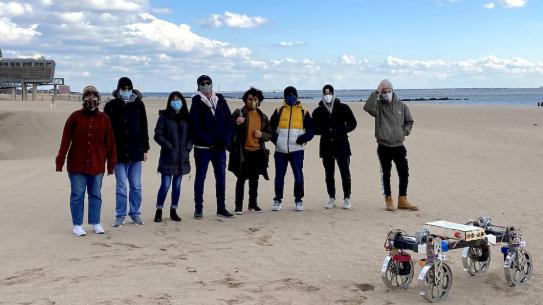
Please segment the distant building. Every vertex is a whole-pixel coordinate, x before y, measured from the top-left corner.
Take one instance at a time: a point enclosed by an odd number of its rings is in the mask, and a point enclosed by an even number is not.
[[[70,86],[66,85],[59,85],[57,88],[57,94],[70,94],[71,92]]]

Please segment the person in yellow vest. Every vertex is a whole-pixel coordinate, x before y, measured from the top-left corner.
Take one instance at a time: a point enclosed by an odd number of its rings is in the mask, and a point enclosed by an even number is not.
[[[289,162],[294,175],[294,185],[295,211],[303,211],[304,184],[303,169],[304,150],[305,144],[313,138],[312,120],[309,112],[303,108],[301,103],[298,99],[298,94],[295,87],[290,86],[285,88],[284,93],[284,104],[275,110],[270,120],[272,131],[272,141],[276,147],[274,156],[275,164],[275,195],[272,208],[273,212],[282,210],[282,203],[284,187],[284,180]]]

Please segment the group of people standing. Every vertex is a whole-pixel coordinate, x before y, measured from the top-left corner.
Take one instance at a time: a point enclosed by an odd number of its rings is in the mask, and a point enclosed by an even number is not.
[[[289,86],[284,89],[284,102],[276,108],[270,118],[259,108],[264,98],[262,91],[252,87],[241,97],[245,105],[232,113],[224,97],[214,91],[212,79],[205,74],[197,78],[198,92],[192,98],[190,112],[183,94],[177,91],[170,93],[165,110],[160,110],[154,133],[154,139],[161,148],[157,171],[162,175],[156,201],[155,222],[162,222],[162,213],[168,192],[171,187],[170,220],[181,221],[177,211],[180,202],[182,177],[191,171],[190,154],[193,149],[195,165],[194,198],[194,218],[203,218],[204,186],[209,164],[213,166],[216,196],[216,215],[227,217],[242,216],[246,181],[249,185],[248,211],[255,213],[263,212],[258,202],[258,187],[260,175],[269,180],[268,168],[270,153],[265,144],[270,140],[275,146],[274,158],[275,164],[274,196],[271,211],[283,210],[284,181],[289,163],[294,177],[294,211],[303,211],[304,183],[303,169],[305,145],[316,135],[320,136],[319,156],[322,160],[329,199],[325,207],[329,209],[336,207],[335,170],[336,162],[342,179],[344,209],[351,209],[351,185],[350,162],[351,151],[348,134],[356,128],[357,122],[352,110],[336,97],[332,85],[325,85],[322,90],[322,99],[312,114],[302,105],[295,87]],[[70,204],[74,235],[83,236],[84,194],[88,194],[88,221],[95,233],[102,235],[105,231],[100,223],[101,191],[102,178],[107,166],[107,175],[116,174],[116,217],[112,227],[122,227],[128,214],[134,224],[144,225],[141,215],[142,189],[141,183],[142,163],[148,159],[149,143],[147,116],[141,93],[134,89],[130,78],[122,77],[113,93],[114,98],[105,105],[103,113],[98,110],[101,99],[99,91],[91,85],[83,89],[83,107],[70,115],[66,122],[56,162],[56,170],[61,171],[67,158],[67,169],[71,185]],[[391,195],[390,178],[392,162],[396,165],[400,182],[398,209],[417,210],[407,199],[408,171],[407,154],[403,142],[411,131],[413,120],[407,106],[399,101],[390,82],[384,79],[367,100],[363,109],[375,118],[375,134],[378,144],[377,152],[381,166],[383,190],[386,210],[395,210]],[[226,185],[226,168],[237,177],[235,192],[235,209],[233,215],[226,207],[225,197]]]

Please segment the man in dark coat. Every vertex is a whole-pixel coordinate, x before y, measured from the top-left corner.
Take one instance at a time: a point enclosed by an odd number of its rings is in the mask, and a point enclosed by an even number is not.
[[[242,95],[245,106],[233,112],[234,128],[234,136],[230,154],[228,169],[237,176],[235,202],[236,206],[235,211],[235,215],[243,215],[243,209],[244,188],[246,180],[249,180],[249,210],[256,213],[263,212],[257,203],[258,191],[258,182],[260,174],[267,180],[269,180],[267,169],[269,152],[265,146],[265,142],[270,141],[272,133],[270,123],[268,117],[258,108],[264,97],[262,91],[252,87]]]
[[[341,174],[344,196],[344,209],[350,209],[351,205],[350,201],[351,189],[350,160],[351,152],[348,134],[356,128],[357,122],[350,107],[346,104],[341,103],[339,99],[335,97],[333,85],[325,85],[323,88],[323,96],[318,106],[313,113],[313,123],[315,135],[320,135],[320,153],[325,171],[327,189],[329,198],[326,208],[330,209],[335,206],[335,197],[336,193],[335,184],[335,163],[337,163]]]
[[[128,213],[134,224],[143,225],[143,222],[140,216],[140,210],[142,198],[141,176],[142,172],[142,161],[146,161],[149,148],[148,126],[146,112],[141,93],[133,88],[132,81],[126,77],[121,77],[118,82],[117,89],[112,92],[114,99],[106,104],[104,111],[109,117],[114,131],[117,150],[118,161],[115,167],[116,187],[116,219],[112,227],[121,227],[127,214],[127,197],[129,198],[129,204],[130,208]],[[127,194],[127,186],[129,186],[129,197]]]
[[[233,125],[232,115],[224,97],[213,90],[211,77],[203,75],[197,79],[198,89],[198,93],[192,97],[192,102],[190,111],[191,123],[194,145],[194,154],[196,171],[194,187],[195,205],[195,210],[194,217],[200,220],[203,216],[203,201],[204,185],[207,171],[210,161],[214,169],[217,204],[217,215],[225,217],[234,217],[226,208],[225,203],[225,194],[226,149],[231,145]]]

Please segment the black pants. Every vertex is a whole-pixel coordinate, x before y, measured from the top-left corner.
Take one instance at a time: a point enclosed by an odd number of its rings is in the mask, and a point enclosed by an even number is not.
[[[395,163],[399,178],[399,196],[406,196],[407,194],[409,171],[406,148],[402,145],[397,147],[389,147],[381,145],[378,145],[377,151],[381,167],[383,192],[385,196],[391,196],[390,175],[391,175],[392,161]]]
[[[325,178],[328,194],[330,198],[335,198],[336,194],[335,181],[335,163],[337,162],[341,177],[342,181],[342,185],[344,194],[344,198],[350,198],[351,192],[350,158],[349,155],[344,157],[326,157],[322,158],[323,166],[324,164],[325,174],[326,178]]]
[[[257,205],[258,187],[259,174],[258,169],[262,168],[262,164],[258,164],[262,161],[262,150],[252,152],[250,151],[244,150],[244,157],[245,159],[242,165],[242,173],[238,178],[236,184],[236,188],[235,201],[236,209],[242,209],[243,205],[245,188],[245,182],[249,179],[249,209]]]

